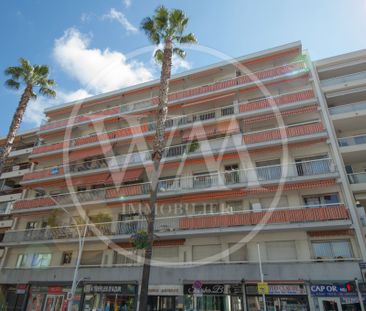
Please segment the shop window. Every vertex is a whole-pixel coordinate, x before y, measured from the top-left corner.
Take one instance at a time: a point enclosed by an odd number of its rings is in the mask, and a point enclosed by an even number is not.
[[[62,258],[61,265],[66,265],[71,264],[72,258],[72,253],[74,252],[70,251],[66,251],[62,253]]]
[[[315,259],[316,258],[335,258],[339,259],[344,258],[354,258],[352,248],[350,241],[346,240],[336,240],[334,241],[313,241],[312,244]]]
[[[230,250],[229,256],[229,260],[232,262],[242,262],[247,260],[246,251],[246,245],[241,243],[229,243],[229,252]]]
[[[153,251],[153,258],[154,260],[169,261],[173,261],[175,262],[179,261],[179,248],[177,247],[155,247]]]
[[[339,203],[339,199],[338,194],[327,194],[325,195],[317,195],[304,197],[303,199],[306,206],[320,206],[332,204],[337,204]]]
[[[296,260],[297,258],[296,246],[294,241],[276,241],[274,242],[266,242],[267,258],[271,261],[281,261]]]
[[[84,251],[81,258],[81,265],[89,266],[96,265],[101,265],[103,255],[103,251]]]
[[[221,246],[221,244],[214,244],[210,245],[194,245],[192,248],[192,255],[193,261],[209,261],[208,257],[216,256],[220,255],[222,251]],[[216,261],[221,261],[221,258],[218,258],[213,260]],[[211,261],[214,259],[209,259]]]

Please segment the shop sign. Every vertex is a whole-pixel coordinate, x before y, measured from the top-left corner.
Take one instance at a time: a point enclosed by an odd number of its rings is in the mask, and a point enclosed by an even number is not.
[[[57,286],[51,286],[49,287],[48,288],[48,294],[59,294],[63,293],[63,287]]]
[[[352,293],[348,293],[347,289],[344,285],[324,284],[315,284],[310,286],[311,295],[313,296],[328,297],[335,296],[348,295],[352,295]]]
[[[190,295],[221,295],[225,294],[225,286],[222,284],[201,284],[201,287],[195,287],[192,285],[185,285],[184,288],[184,293]]]
[[[136,292],[136,285],[122,284],[117,285],[97,284],[88,284],[84,286],[84,293],[88,294],[93,293],[104,293],[123,294],[135,294]]]
[[[268,295],[269,293],[269,288],[268,283],[264,282],[261,282],[257,283],[257,288],[258,294],[263,294],[261,295],[265,294]]]
[[[183,294],[183,286],[181,285],[149,285],[148,293],[149,295],[160,296],[182,296]]]
[[[27,288],[27,284],[18,284],[16,287],[16,294],[25,294]]]
[[[296,295],[306,295],[306,289],[304,285],[300,284],[268,284],[267,282],[268,286],[268,295],[277,295],[279,296],[284,295],[282,296],[289,295],[287,296]],[[259,289],[257,285],[247,285],[246,287],[246,291],[248,295],[256,295],[261,294],[263,293],[259,291]],[[258,283],[258,285],[260,284],[262,283]]]

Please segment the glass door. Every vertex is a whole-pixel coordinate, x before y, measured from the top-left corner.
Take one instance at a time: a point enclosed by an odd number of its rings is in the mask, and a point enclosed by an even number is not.
[[[43,311],[58,311],[62,310],[64,295],[47,295]]]
[[[319,298],[319,301],[320,311],[342,311],[340,300],[338,297],[330,298]]]

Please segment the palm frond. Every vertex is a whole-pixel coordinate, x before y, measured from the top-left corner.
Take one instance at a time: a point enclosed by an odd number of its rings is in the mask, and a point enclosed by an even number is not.
[[[177,55],[181,58],[184,59],[186,57],[186,53],[183,49],[176,47],[174,48],[173,49],[173,53]]]
[[[157,45],[160,44],[160,37],[156,29],[154,21],[151,17],[147,17],[143,19],[141,23],[141,28],[145,33],[148,37],[150,42]]]
[[[49,69],[48,66],[44,65],[35,65],[34,68],[34,74],[41,76],[47,77],[49,73]]]
[[[23,68],[18,66],[12,66],[7,68],[6,68],[4,72],[5,75],[10,76],[13,78],[11,79],[18,80],[23,74]]]
[[[160,65],[163,61],[163,58],[164,54],[162,50],[161,49],[157,49],[154,54],[154,58]]]
[[[33,67],[28,60],[24,58],[20,58],[20,60],[19,61],[22,67],[25,72],[33,72]]]
[[[182,34],[188,22],[188,19],[183,11],[178,9],[174,9],[170,12],[169,17],[169,25],[175,33]]]
[[[7,87],[11,89],[15,89],[18,90],[20,86],[20,83],[17,81],[13,79],[9,79],[5,81],[6,88]]]
[[[168,28],[169,15],[169,11],[164,5],[160,6],[156,9],[155,14],[153,18],[156,29],[158,33],[162,34],[166,33],[166,31]]]
[[[45,96],[50,97],[54,97],[56,96],[56,92],[52,89],[47,87],[40,87],[39,89],[39,93]]]
[[[189,33],[189,34],[182,36],[179,37],[178,42],[182,44],[194,44],[198,42],[194,34],[193,33]]]

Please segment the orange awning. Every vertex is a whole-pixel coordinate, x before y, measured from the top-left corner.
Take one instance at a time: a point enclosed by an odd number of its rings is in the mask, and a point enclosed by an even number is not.
[[[73,161],[99,155],[104,155],[110,151],[112,147],[104,145],[105,146],[99,146],[91,148],[73,151],[70,152],[69,157],[69,161]]]
[[[220,123],[204,127],[200,126],[195,127],[184,130],[182,136],[182,140],[186,140],[184,141],[190,140],[190,141],[196,138],[200,139],[213,136],[215,135],[226,134],[230,134],[236,132],[240,130],[238,123],[236,120],[231,120],[229,121]]]
[[[140,177],[142,174],[144,170],[144,168],[136,168],[138,169],[125,170],[116,172],[112,172],[110,176],[107,181],[107,183],[110,183],[119,184],[123,182],[137,181]]]

